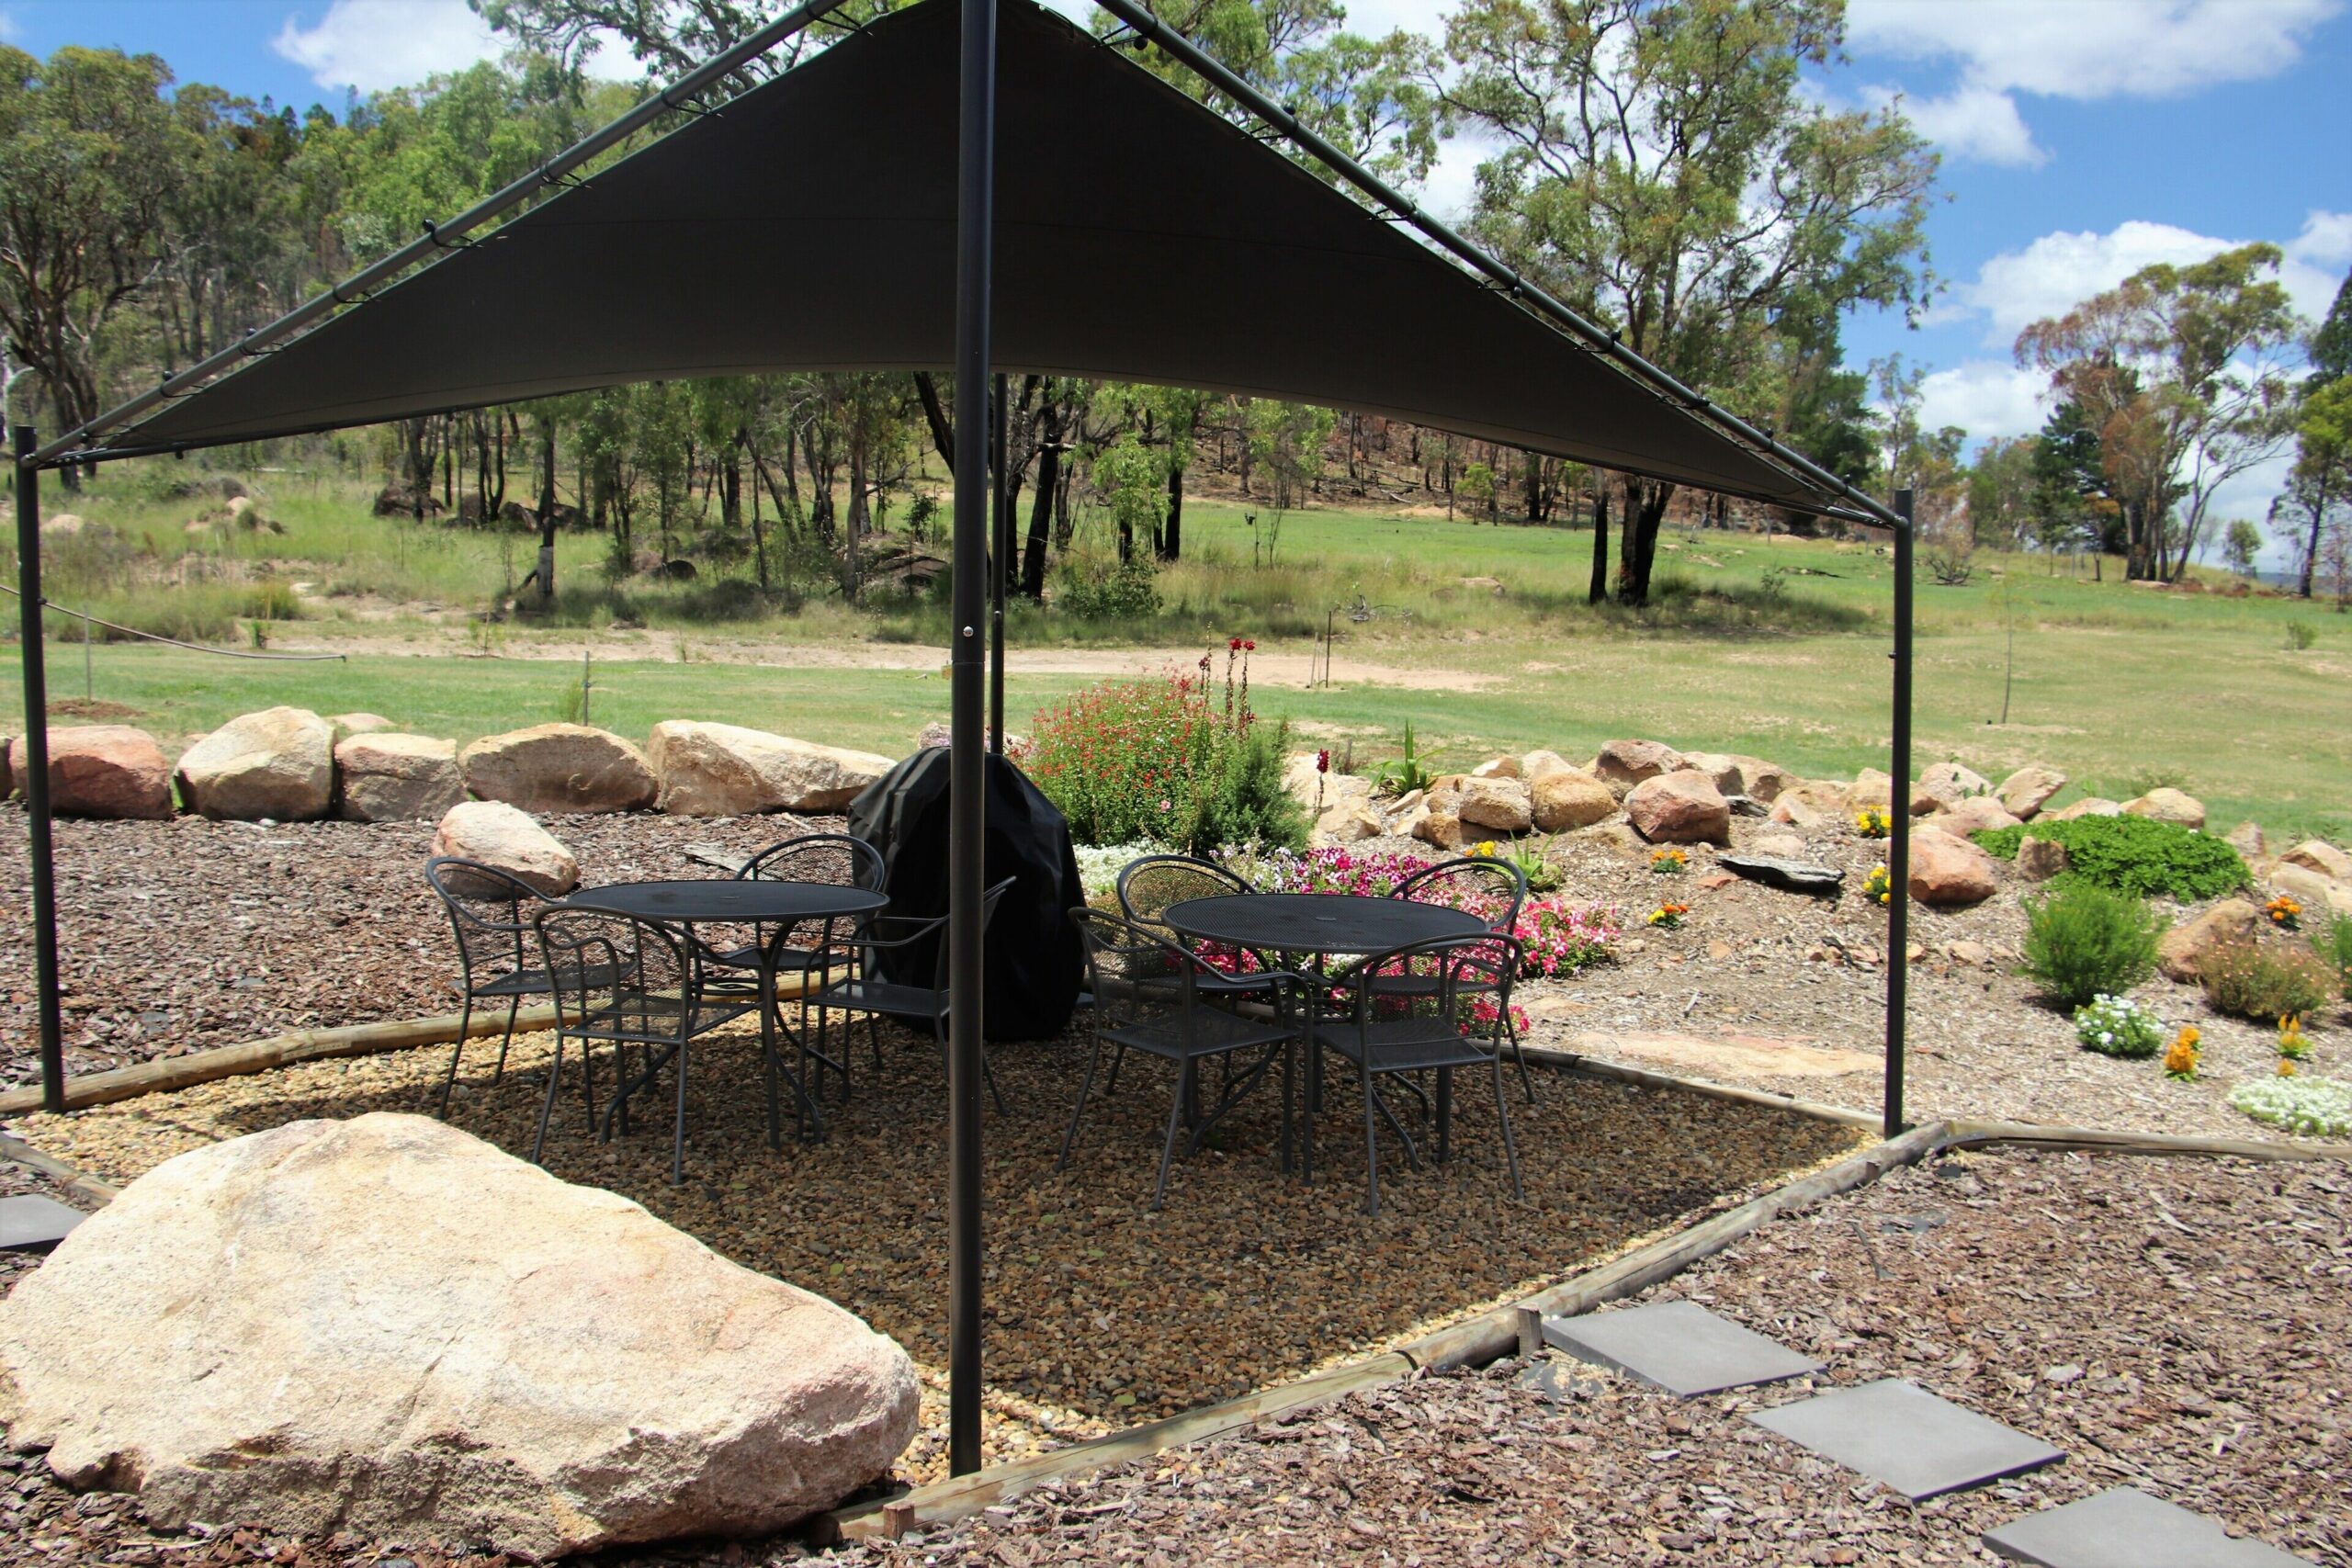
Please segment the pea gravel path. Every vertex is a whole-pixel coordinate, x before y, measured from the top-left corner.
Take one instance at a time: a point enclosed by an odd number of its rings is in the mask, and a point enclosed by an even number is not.
[[[2025,1478],[1913,1507],[1879,1485],[1809,1457],[1741,1419],[1753,1404],[1737,1393],[1685,1402],[1597,1371],[1582,1372],[1559,1405],[1516,1385],[1517,1363],[1391,1386],[1086,1481],[1042,1490],[929,1539],[818,1554],[850,1564],[1251,1563],[1705,1565],[1992,1565],[1976,1535],[2016,1516],[2128,1482],[2331,1568],[2352,1562],[2352,1172],[2339,1166],[1989,1153],[1905,1172],[1781,1221],[1644,1299],[1686,1298],[1825,1359],[1836,1384],[1895,1373],[2067,1450],[2067,1462]],[[0,1475],[0,1568],[80,1564],[496,1567],[503,1562],[416,1542],[282,1539],[228,1522],[203,1536],[152,1538],[124,1498],[67,1495],[29,1461]],[[606,1565],[799,1561],[797,1544],[772,1540],[612,1555]],[[1804,1396],[1796,1384],[1760,1392],[1770,1404]]]

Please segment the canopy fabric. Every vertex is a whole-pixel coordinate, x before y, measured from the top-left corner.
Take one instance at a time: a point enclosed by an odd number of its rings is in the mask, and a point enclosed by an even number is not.
[[[96,444],[116,452],[220,445],[632,382],[786,371],[944,369],[954,358],[958,8],[956,0],[928,0],[881,19],[312,330]],[[1596,464],[1811,509],[1821,497],[1794,476],[1659,395],[1251,136],[1032,0],[1003,0],[1000,27],[994,333],[1000,368],[1171,385],[1352,409]]]

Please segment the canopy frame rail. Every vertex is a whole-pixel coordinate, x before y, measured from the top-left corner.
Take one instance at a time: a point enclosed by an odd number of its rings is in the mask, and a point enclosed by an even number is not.
[[[550,189],[579,184],[568,175],[667,114],[711,116],[713,112],[677,100],[692,98],[841,7],[847,0],[803,0],[802,4],[642,100],[618,118],[556,154],[446,222],[427,222],[417,238],[273,321],[183,370],[167,375],[157,385],[75,427],[30,455],[30,466],[47,468],[187,449],[186,443],[112,449],[85,445],[103,432],[122,427],[302,331],[329,319],[342,307],[357,303],[417,264],[468,248],[462,237]]]

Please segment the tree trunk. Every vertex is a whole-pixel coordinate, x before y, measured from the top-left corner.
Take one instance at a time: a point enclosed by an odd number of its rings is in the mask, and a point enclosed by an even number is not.
[[[912,378],[927,421],[935,450],[952,473],[954,467],[953,427],[944,410],[933,377],[928,372],[914,372]]]
[[[1627,477],[1625,480],[1625,521],[1622,531],[1618,596],[1622,604],[1637,607],[1647,604],[1659,526],[1675,488],[1672,484]]]
[[[557,431],[553,414],[542,411],[538,415],[541,465],[538,514],[540,536],[536,570],[539,601],[543,607],[553,605],[555,592],[557,513]]]
[[[1037,485],[1023,549],[1020,592],[1034,602],[1042,602],[1048,530],[1057,487],[1063,428],[1060,400],[1048,398],[1040,410],[1039,468]]]
[[[1159,558],[1166,563],[1180,559],[1183,494],[1184,469],[1175,465],[1171,459],[1168,480],[1169,501],[1167,514],[1161,532]]]
[[[1607,597],[1609,564],[1610,501],[1606,483],[1595,482],[1591,512],[1594,534],[1588,600],[1589,604],[1600,604]]]

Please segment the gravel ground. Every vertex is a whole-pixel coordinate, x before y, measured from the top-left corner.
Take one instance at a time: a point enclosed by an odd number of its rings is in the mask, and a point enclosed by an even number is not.
[[[2020,1515],[2127,1482],[2330,1568],[2352,1566],[2346,1391],[2352,1376],[2352,1174],[2342,1166],[1984,1153],[1905,1172],[1781,1221],[1643,1299],[1688,1298],[1824,1359],[1828,1385],[1897,1374],[2067,1450],[2063,1465],[1919,1506],[1747,1425],[1745,1411],[1804,1396],[1805,1383],[1683,1403],[1611,1374],[1578,1369],[1557,1404],[1520,1384],[1518,1363],[1391,1386],[1084,1481],[1045,1488],[929,1539],[820,1554],[843,1563],[1521,1563],[1993,1564],[1977,1533]],[[0,1564],[361,1564],[494,1567],[420,1541],[295,1540],[230,1524],[198,1537],[151,1537],[125,1498],[65,1494],[32,1461],[0,1483]],[[797,1560],[792,1541],[611,1554],[605,1565]]]
[[[184,818],[170,823],[60,822],[58,835],[69,1067],[78,1073],[254,1038],[278,1031],[445,1011],[454,1007],[446,923],[417,873],[431,834],[424,825],[300,824],[267,827]],[[1883,1025],[1884,916],[1858,889],[1885,849],[1837,826],[1808,835],[1808,852],[1849,871],[1847,894],[1828,903],[1724,880],[1703,846],[1679,878],[1652,875],[1645,853],[1596,832],[1557,840],[1570,897],[1619,906],[1634,930],[1622,962],[1560,983],[1525,985],[1521,998],[1537,1018],[1532,1043],[1874,1111],[1879,1103],[1875,1061]],[[2155,977],[2137,992],[2170,1026],[2195,1021],[2204,1032],[2206,1076],[2194,1085],[2168,1081],[2154,1060],[2120,1062],[2080,1051],[2069,1022],[2013,972],[2025,926],[2018,886],[1969,911],[1915,909],[1908,1107],[1912,1116],[1964,1115],[2184,1134],[2276,1136],[2223,1102],[2230,1085],[2273,1070],[2272,1032],[2208,1013],[2196,989]],[[697,820],[639,815],[562,818],[553,825],[579,854],[588,882],[712,874],[684,858],[686,844],[714,841],[745,852],[794,830],[786,818]],[[1682,1062],[1619,1048],[1630,1032],[1713,1037],[1734,1032],[1859,1052],[1855,1070],[1838,1076],[1770,1076],[1700,1055]],[[34,1077],[29,949],[21,922],[0,931],[0,1087]],[[2316,1052],[2309,1071],[2352,1074],[2352,1019],[2308,1020]],[[20,807],[0,807],[0,898],[24,899]],[[1640,931],[1640,919],[1665,897],[1693,907],[1679,931]],[[1740,818],[1740,844],[1786,829]]]
[[[1846,1155],[1864,1140],[1858,1132],[1777,1110],[1544,1072],[1535,1106],[1510,1099],[1529,1202],[1511,1202],[1490,1089],[1465,1084],[1458,1099],[1453,1161],[1414,1172],[1385,1134],[1380,1217],[1364,1217],[1361,1100],[1335,1086],[1319,1127],[1316,1180],[1284,1180],[1274,1168],[1279,1098],[1267,1084],[1220,1126],[1213,1146],[1178,1163],[1162,1212],[1147,1211],[1173,1077],[1157,1063],[1129,1063],[1113,1100],[1095,1099],[1069,1171],[1053,1168],[1088,1047],[1075,1037],[992,1052],[1008,1113],[989,1115],[989,1382],[997,1401],[1000,1454],[1237,1395],[1400,1339],[1578,1269],[1645,1236]],[[689,1083],[687,1181],[671,1187],[666,1116],[601,1146],[586,1136],[573,1067],[546,1152],[551,1171],[627,1195],[729,1256],[836,1300],[906,1346],[936,1388],[945,1361],[945,1092],[931,1040],[886,1029],[879,1077],[860,1041],[855,1091],[821,1143],[766,1149],[755,1033],[698,1043]],[[89,1174],[121,1183],[187,1148],[304,1117],[427,1109],[448,1058],[446,1047],[314,1063],[14,1124],[18,1135]],[[453,1122],[527,1156],[552,1037],[519,1040],[503,1081],[492,1084],[495,1041],[470,1046]],[[920,1479],[938,1471],[944,1412],[938,1412],[903,1468]]]

